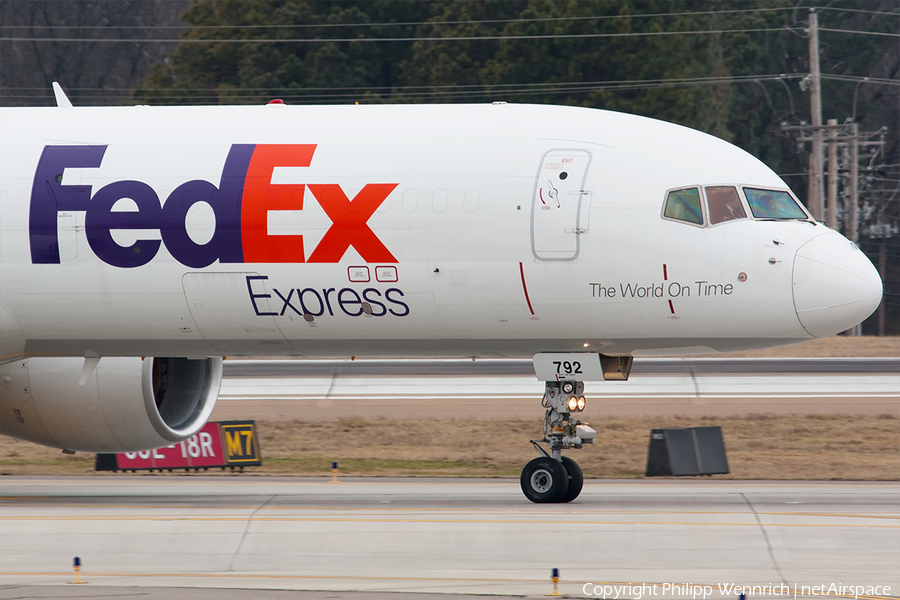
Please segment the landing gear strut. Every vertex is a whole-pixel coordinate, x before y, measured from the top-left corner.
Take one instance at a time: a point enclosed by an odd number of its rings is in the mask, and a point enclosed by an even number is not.
[[[585,444],[594,444],[596,431],[572,417],[572,413],[579,413],[585,408],[585,400],[583,395],[584,383],[579,381],[546,381],[542,404],[546,409],[543,429],[544,439],[530,441],[541,456],[530,461],[523,470],[520,479],[521,488],[528,499],[537,503],[570,502],[579,496],[583,486],[583,477],[581,469],[575,461],[560,454],[563,449],[580,448]],[[547,443],[551,452],[544,450],[541,443]]]

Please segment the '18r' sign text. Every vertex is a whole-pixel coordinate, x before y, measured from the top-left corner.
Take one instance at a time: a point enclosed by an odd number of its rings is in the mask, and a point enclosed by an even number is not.
[[[262,465],[258,439],[255,427],[255,421],[208,422],[202,430],[195,435],[182,442],[158,449],[136,452],[97,455],[96,470],[100,471],[135,470],[192,469],[216,467],[229,467],[258,466]]]

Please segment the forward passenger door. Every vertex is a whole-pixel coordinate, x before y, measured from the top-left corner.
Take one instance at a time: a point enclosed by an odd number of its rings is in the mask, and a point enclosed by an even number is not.
[[[585,189],[586,179],[592,156],[589,151],[582,149],[553,149],[546,152],[541,160],[536,178],[533,196],[531,222],[532,251],[535,257],[543,261],[570,261],[576,259],[580,250],[579,236],[587,231],[590,206],[590,191]]]

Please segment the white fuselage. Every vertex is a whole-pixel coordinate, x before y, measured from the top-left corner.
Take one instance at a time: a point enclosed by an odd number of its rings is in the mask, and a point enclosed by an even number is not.
[[[351,356],[384,355],[528,356],[541,351],[591,350],[610,355],[653,355],[734,351],[789,343],[837,333],[869,315],[881,298],[881,282],[870,262],[845,238],[810,219],[766,220],[743,218],[710,225],[705,203],[703,226],[662,217],[668,191],[693,186],[735,186],[787,190],[785,183],[760,161],[725,141],[686,128],[639,117],[590,109],[503,104],[496,105],[53,108],[0,110],[0,307],[3,361],[30,356]]]

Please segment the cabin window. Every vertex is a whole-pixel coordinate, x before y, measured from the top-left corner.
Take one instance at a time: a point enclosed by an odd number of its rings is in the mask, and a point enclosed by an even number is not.
[[[447,209],[448,201],[448,191],[442,188],[434,189],[432,201],[432,208],[434,212],[443,212]]]
[[[785,191],[745,188],[743,190],[746,196],[752,213],[755,218],[764,219],[808,219],[807,215],[794,199]]]
[[[702,205],[698,188],[689,188],[669,192],[667,197],[663,215],[667,218],[683,221],[690,223],[701,225],[703,224],[703,214]]]
[[[732,186],[705,187],[710,224],[716,224],[731,220],[746,218],[746,213],[742,204],[736,188]]]
[[[405,212],[414,212],[417,210],[418,202],[418,190],[410,188],[404,191],[402,198],[402,207]]]

